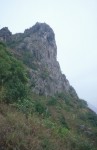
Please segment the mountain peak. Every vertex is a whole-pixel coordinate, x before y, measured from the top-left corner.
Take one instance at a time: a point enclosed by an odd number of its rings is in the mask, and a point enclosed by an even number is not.
[[[49,25],[45,23],[41,23],[37,22],[35,25],[30,28],[25,30],[26,32],[30,30],[31,31],[35,33],[36,32],[43,32],[41,33],[47,32],[52,33],[54,36],[54,33],[52,29]]]
[[[35,33],[40,37],[46,39],[51,45],[52,41],[55,41],[55,36],[54,32],[51,27],[47,24],[45,23],[41,23],[37,22],[35,25],[28,29],[26,29],[24,33],[27,35],[35,34]]]
[[[29,68],[31,84],[31,86],[33,82],[32,91],[38,94],[49,95],[53,95],[57,93],[62,93],[66,92],[70,94],[76,98],[78,98],[78,97],[74,89],[70,86],[69,82],[66,78],[65,75],[63,75],[61,71],[60,66],[57,60],[57,48],[55,39],[55,35],[53,30],[49,25],[45,23],[41,23],[37,22],[35,25],[30,28],[25,30],[24,33],[18,33],[11,36],[11,33],[10,33],[6,27],[3,31],[7,30],[7,32],[3,32],[5,36],[3,37],[6,37],[6,40],[9,46],[14,49],[14,53],[17,55],[18,59],[20,58],[27,66]],[[11,43],[7,41],[7,36],[8,34],[8,38],[10,35],[12,39]],[[6,35],[5,33],[9,32]]]
[[[0,41],[6,42],[10,40],[11,40],[12,33],[9,31],[8,27],[3,27],[0,31]]]

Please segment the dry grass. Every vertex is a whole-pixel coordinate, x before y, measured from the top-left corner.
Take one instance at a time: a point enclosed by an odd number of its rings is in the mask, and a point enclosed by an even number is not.
[[[75,115],[77,110],[72,110],[68,111],[63,108],[66,108],[66,106],[63,101],[57,102],[59,103],[54,106],[47,106],[48,108],[49,113],[50,111],[50,116],[47,117],[42,114],[38,114],[37,112],[32,112],[34,113],[27,116],[12,105],[2,104],[0,102],[0,150],[83,150],[95,150],[97,149],[92,149],[89,144],[92,143],[92,139],[88,137],[88,139],[82,132],[81,134],[77,133],[77,125],[79,125],[79,121],[81,123],[85,123],[84,121],[82,122]],[[62,116],[66,119],[66,123],[68,124],[70,128],[69,130],[67,129],[61,124],[60,119]],[[47,100],[43,97],[42,97],[38,100],[41,101],[43,105],[47,105]],[[34,95],[33,98],[38,99],[39,97]],[[84,149],[82,146],[85,144]],[[81,113],[81,110],[78,112]]]
[[[19,112],[15,109],[10,106],[8,106],[4,104],[0,104],[0,150],[41,150],[46,149],[44,150],[54,149],[58,149],[58,148],[60,144],[60,147],[62,150],[61,145],[59,141],[57,144],[58,139],[58,136],[54,137],[54,132],[46,128],[44,124],[43,125],[43,120],[38,118],[34,115],[30,117],[26,118],[25,115],[20,112]],[[59,145],[58,144],[59,143]]]

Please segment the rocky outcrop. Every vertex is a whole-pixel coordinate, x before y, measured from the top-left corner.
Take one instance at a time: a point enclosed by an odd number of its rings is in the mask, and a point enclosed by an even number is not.
[[[1,29],[0,32],[0,41],[7,42],[11,41],[12,34],[7,27],[5,27]]]
[[[68,92],[70,94],[76,98],[78,98],[78,97],[74,89],[70,86],[69,82],[66,78],[66,76],[61,73],[61,70],[59,64],[57,60],[57,48],[55,39],[55,35],[53,31],[50,26],[45,23],[36,23],[34,26],[29,29],[27,29],[23,32],[25,33],[20,33],[12,35],[10,34],[8,35],[11,35],[9,43],[7,42],[8,43],[11,48],[13,48],[16,55],[16,57],[17,57],[23,61],[28,67],[29,68],[30,84],[32,91],[38,93],[38,94],[53,95],[56,93]],[[6,40],[7,41],[7,37]]]

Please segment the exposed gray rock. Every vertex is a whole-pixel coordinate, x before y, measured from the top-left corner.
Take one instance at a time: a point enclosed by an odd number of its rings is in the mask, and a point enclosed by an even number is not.
[[[68,92],[69,93],[75,98],[79,98],[78,97],[74,89],[70,86],[69,82],[66,78],[66,76],[61,73],[61,70],[59,64],[57,60],[57,48],[55,39],[55,35],[53,31],[50,26],[45,23],[39,23],[37,22],[34,26],[29,29],[27,29],[23,32],[25,33],[20,33],[12,35],[12,41],[9,43],[10,47],[14,48],[14,50],[28,67],[29,67],[30,79],[30,80],[32,91],[38,93],[38,94],[53,95],[56,93]]]
[[[12,34],[7,27],[5,27],[1,29],[0,32],[0,41],[7,42],[9,42],[11,39]]]
[[[93,134],[93,133],[92,129],[88,127],[85,125],[80,125],[79,128],[80,131],[83,132],[88,136],[92,136]]]

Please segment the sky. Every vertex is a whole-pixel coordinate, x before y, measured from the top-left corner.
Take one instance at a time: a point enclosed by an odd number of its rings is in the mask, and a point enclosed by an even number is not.
[[[9,28],[9,30],[13,33],[24,32],[24,30],[32,26],[37,22],[44,22],[50,25],[53,30],[54,30],[57,47],[57,58],[60,64],[61,69],[63,74],[65,74],[70,83],[75,89],[77,93],[80,98],[85,100],[94,106],[97,107],[97,0],[0,0],[0,29],[5,26]]]

